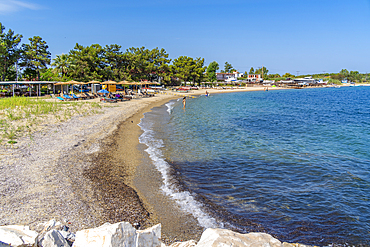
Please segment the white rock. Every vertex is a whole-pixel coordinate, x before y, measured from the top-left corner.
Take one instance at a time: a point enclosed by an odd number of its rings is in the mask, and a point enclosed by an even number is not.
[[[55,230],[51,230],[46,233],[39,243],[40,243],[42,247],[70,247],[68,243],[59,231]]]
[[[69,231],[62,231],[64,230],[58,232],[63,236],[64,240],[65,239],[69,241],[75,242],[73,241],[75,241],[75,234],[73,233],[67,232]]]
[[[137,235],[136,247],[160,247],[161,245],[160,239],[161,237],[161,224],[158,224],[150,228],[143,230],[138,230],[136,231]]]
[[[270,235],[265,233],[254,233],[242,234],[234,232],[230,230],[222,229],[214,229],[210,228],[203,232],[200,240],[196,246],[201,247],[236,246],[250,246],[273,247],[280,247],[282,246],[280,241],[274,238]]]
[[[136,230],[132,227],[130,223],[126,222],[120,222],[122,223],[111,224],[107,223],[101,226],[96,228],[83,230],[76,233],[76,239],[72,247],[87,247],[85,246],[94,247],[102,247],[135,246],[136,242]]]
[[[10,247],[12,246],[1,241],[0,242],[0,247]]]
[[[169,247],[193,247],[197,246],[196,241],[192,240],[188,240],[190,241],[182,242],[176,242],[170,245]]]
[[[33,245],[35,242],[35,240],[38,235],[38,233],[34,231],[31,231],[28,226],[8,225],[10,226],[0,226],[0,241],[4,243],[8,244],[12,246],[29,245]]]

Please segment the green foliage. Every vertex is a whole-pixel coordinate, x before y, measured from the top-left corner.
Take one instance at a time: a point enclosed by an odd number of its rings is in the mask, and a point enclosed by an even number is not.
[[[40,80],[43,81],[64,81],[65,77],[59,77],[61,76],[57,73],[51,67],[43,72],[41,72],[40,76]]]
[[[195,83],[197,82],[199,85],[203,78],[203,73],[205,72],[206,68],[205,66],[204,68],[204,58],[198,58],[194,59],[190,57],[185,56],[181,56],[178,58],[174,59],[173,63],[171,66],[171,70],[174,77],[178,78],[183,82],[191,81]]]
[[[206,75],[207,73],[207,80],[210,82],[215,82],[217,81],[216,72],[219,68],[219,64],[215,61],[214,61],[212,62],[211,62],[207,68]]]
[[[21,132],[26,132],[31,133],[33,127],[37,128],[46,115],[48,119],[53,118],[58,121],[67,120],[74,115],[88,114],[95,113],[97,108],[103,108],[99,103],[79,102],[50,102],[40,99],[35,99],[27,97],[11,97],[7,98],[0,98],[0,144],[4,139],[10,144],[16,143],[15,139],[23,134]]]
[[[24,70],[22,75],[23,79],[30,80],[28,81],[34,80],[37,76],[37,72],[35,70],[28,68],[24,69]]]
[[[349,76],[348,74],[347,79],[349,79],[351,81],[355,82],[359,82],[361,79],[361,77],[358,71],[350,71]]]
[[[331,84],[341,84],[341,81],[336,79],[332,79],[332,78],[328,80],[328,83]]]
[[[74,49],[69,52],[70,60],[72,61],[73,67],[69,74],[70,77],[78,81],[83,81],[85,82],[93,80],[102,80],[104,73],[103,48],[98,44],[94,44],[90,46],[85,47],[77,43],[74,48]]]
[[[335,74],[331,75],[331,79],[332,79],[336,80],[341,81],[347,77],[345,76],[341,73],[337,73],[339,74]]]
[[[267,77],[269,79],[273,79],[282,77],[278,74],[268,74]]]
[[[22,58],[23,60],[21,64],[24,67],[30,70],[34,70],[38,76],[34,79],[40,80],[40,72],[47,69],[47,65],[49,65],[51,61],[51,54],[48,50],[48,46],[45,41],[43,41],[41,37],[37,36],[32,37],[34,38],[29,38],[30,44],[23,44],[22,49],[23,49],[22,53]]]
[[[171,60],[165,50],[156,48],[151,50],[144,47],[136,48],[128,48],[124,54],[121,50],[121,46],[114,44],[105,46],[104,48],[97,44],[86,47],[76,44],[75,48],[69,52],[68,57],[61,57],[57,62],[55,59],[54,65],[59,73],[67,75],[77,81],[106,80],[113,80],[117,81],[128,80],[132,80],[136,81],[145,80],[153,81],[162,78],[168,77],[170,73],[169,64]]]
[[[344,76],[345,77],[346,77],[350,74],[347,69],[343,69],[338,73]]]
[[[254,68],[252,66],[250,70],[249,73],[250,74],[255,74]]]
[[[231,73],[235,71],[236,71],[230,63],[226,62],[225,61],[224,70],[221,70],[221,73]]]
[[[363,76],[357,71],[350,71],[350,72],[346,69],[342,69],[339,73],[330,75],[331,79],[342,81],[342,80],[347,79],[348,81],[357,82],[361,82],[363,78]]]
[[[268,74],[268,70],[269,71],[267,68],[263,67],[258,69],[255,71],[255,74],[259,74],[263,75],[263,79],[267,78]]]
[[[55,67],[55,71],[59,74],[61,78],[66,77],[67,77],[69,72],[70,72],[73,67],[72,61],[69,55],[65,54],[60,54],[62,55],[56,55],[56,58],[53,59],[54,61],[51,65]]]
[[[125,70],[127,66],[128,62],[127,61],[127,56],[124,55],[121,51],[121,46],[120,46],[116,44],[111,44],[113,45],[106,45],[103,50],[103,53],[102,57],[104,65],[104,71],[103,69],[104,74],[103,76],[104,80],[111,80],[120,81],[126,78]]]
[[[295,76],[289,73],[285,73],[282,77],[287,78],[294,78]]]
[[[131,47],[126,51],[125,55],[128,60],[127,67],[127,71],[130,78],[135,81],[143,80],[147,80],[151,81],[156,80],[169,74],[170,70],[169,64],[172,60],[168,58],[169,56],[163,48],[159,50],[158,48],[150,50],[144,47],[138,48]]]
[[[4,81],[7,80],[14,80],[16,74],[14,65],[18,60],[20,56],[20,50],[18,47],[20,43],[23,36],[18,34],[14,34],[14,33],[10,28],[7,33],[4,32],[5,28],[0,22],[0,72],[1,76],[0,80]]]

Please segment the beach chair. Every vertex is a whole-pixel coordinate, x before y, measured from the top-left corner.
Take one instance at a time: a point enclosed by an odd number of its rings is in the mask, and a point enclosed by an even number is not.
[[[78,100],[82,99],[81,98],[77,96],[73,93],[71,94],[73,99]]]
[[[89,98],[83,94],[80,94],[76,96],[83,100],[87,100]]]
[[[118,94],[125,100],[127,100],[127,101],[132,99],[132,96],[121,93]]]
[[[61,101],[65,101],[63,98],[58,96],[59,97],[55,97],[55,98],[60,100]]]
[[[85,92],[84,94],[87,98],[92,99],[96,98],[96,97]]]
[[[76,99],[75,99],[68,95],[64,94],[61,96],[61,97],[68,100],[78,100]]]
[[[101,97],[100,100],[101,102],[110,103],[117,103],[117,99],[112,99],[108,97]]]

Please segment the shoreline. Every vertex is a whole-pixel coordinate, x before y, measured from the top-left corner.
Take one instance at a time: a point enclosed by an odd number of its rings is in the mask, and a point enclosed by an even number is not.
[[[95,227],[106,222],[116,222],[115,217],[128,218],[130,222],[143,224],[148,218],[139,198],[133,189],[126,185],[119,186],[129,174],[121,165],[109,166],[114,160],[110,159],[109,154],[104,152],[105,147],[113,146],[112,137],[119,129],[118,124],[141,111],[144,107],[151,106],[153,102],[168,101],[172,96],[161,95],[156,97],[141,99],[114,104],[107,108],[103,108],[104,112],[87,116],[75,116],[67,121],[49,125],[41,131],[20,138],[15,146],[0,146],[1,171],[2,175],[0,179],[0,192],[1,198],[0,225],[6,225],[15,224],[28,225],[32,228],[37,228],[39,222],[45,222],[53,218],[62,222],[68,222],[73,230],[79,230],[89,227]],[[120,197],[121,192],[125,192],[126,198]],[[129,199],[133,199],[125,204],[121,202]],[[117,200],[111,196],[117,196]]]
[[[163,224],[163,238],[168,242],[179,240],[199,239],[202,229],[196,227],[196,220],[188,215],[177,210],[174,201],[167,200],[159,190],[161,178],[155,168],[150,161],[138,139],[142,132],[141,128],[137,124],[143,119],[143,114],[174,99],[183,96],[175,92],[168,92],[170,95],[157,95],[151,98],[136,99],[129,102],[117,103],[118,107],[104,108],[105,113],[86,116],[76,116],[65,122],[49,125],[46,130],[34,133],[33,138],[23,137],[16,149],[8,149],[0,146],[1,172],[6,175],[0,181],[1,206],[0,219],[0,225],[19,224],[28,225],[36,229],[39,222],[46,222],[51,218],[68,223],[74,231],[98,226],[106,222],[114,223],[120,221],[127,221],[133,224],[138,224],[143,228],[159,223]],[[264,87],[253,88],[220,90],[216,89],[206,89],[210,94],[255,91],[263,91]],[[205,94],[206,88],[184,94],[187,96],[200,95]],[[182,229],[182,223],[189,223],[194,229]],[[172,220],[174,216],[178,216],[176,220]],[[276,88],[281,90],[286,88]]]

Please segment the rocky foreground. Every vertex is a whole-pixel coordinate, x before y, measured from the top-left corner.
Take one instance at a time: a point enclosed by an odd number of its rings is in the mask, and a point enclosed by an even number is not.
[[[166,245],[161,242],[161,223],[145,230],[137,230],[129,222],[123,222],[112,224],[108,223],[96,228],[82,230],[75,233],[70,232],[68,226],[54,220],[50,221],[40,225],[40,233],[33,231],[27,226],[14,225],[4,226],[0,226],[0,247],[10,246],[29,247],[27,246],[38,247],[121,247],[165,247]],[[170,247],[190,247],[245,246],[282,247],[305,247],[306,245],[299,244],[283,243],[266,233],[254,233],[242,234],[224,229],[212,229],[210,228],[204,231],[198,243],[193,240],[182,242],[176,242],[170,245]]]

